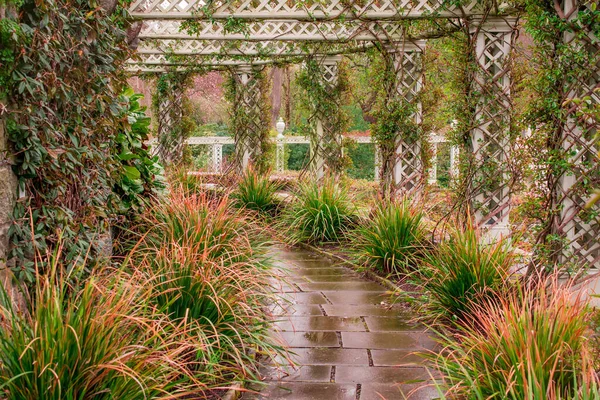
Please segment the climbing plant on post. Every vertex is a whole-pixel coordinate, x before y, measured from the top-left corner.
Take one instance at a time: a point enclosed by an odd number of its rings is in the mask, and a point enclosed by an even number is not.
[[[158,144],[157,143],[156,153],[165,164],[179,163],[183,158],[186,140],[190,133],[184,122],[184,112],[185,92],[191,80],[191,74],[186,72],[167,72],[159,76],[156,85],[156,89],[153,98],[153,106],[156,117],[156,124]]]
[[[600,204],[591,204],[586,208],[594,189],[600,187],[600,147],[594,139],[595,134],[600,131],[598,115],[587,112],[598,107],[600,100],[598,92],[600,77],[600,47],[595,39],[600,33],[600,12],[586,2],[574,0],[564,0],[560,7],[534,1],[526,1],[528,17],[524,28],[534,40],[535,45],[532,60],[535,66],[535,71],[526,82],[533,90],[533,100],[529,104],[525,119],[534,132],[529,141],[533,162],[538,167],[533,170],[532,180],[543,184],[534,185],[525,199],[537,211],[531,216],[538,221],[535,237],[535,256],[528,272],[535,273],[540,267],[559,266],[569,262],[571,267],[585,265],[600,268],[600,245],[597,240],[600,233]]]
[[[241,170],[245,170],[250,164],[260,173],[265,173],[270,169],[274,147],[269,139],[270,125],[270,112],[269,83],[263,67],[244,65],[230,70],[229,78],[226,84],[225,96],[230,104],[230,127],[234,135],[236,164]]]
[[[463,82],[471,87],[465,89],[468,94],[465,105],[466,109],[461,111],[459,128],[466,129],[464,137],[465,155],[461,161],[463,165],[461,177],[464,212],[473,214],[475,223],[486,231],[489,238],[510,234],[509,216],[512,187],[517,174],[511,163],[510,153],[512,142],[511,116],[512,104],[510,94],[511,84],[510,75],[511,69],[510,56],[514,38],[515,18],[477,18],[468,22],[469,44],[466,49],[472,53],[465,61],[470,64],[465,67],[467,79]]]
[[[310,113],[308,120],[310,127],[310,131],[312,159],[312,168],[317,179],[321,179],[326,173],[341,174],[348,163],[343,152],[343,134],[348,126],[348,118],[342,107],[344,99],[344,95],[348,88],[344,69],[338,67],[342,56],[327,56],[322,58],[309,57],[306,61],[297,78],[298,85],[303,89],[307,108]]]
[[[424,164],[425,153],[423,152],[420,132],[421,112],[418,96],[422,86],[423,71],[422,66],[422,51],[425,45],[424,41],[393,43],[381,48],[382,62],[375,80],[381,94],[374,113],[376,121],[372,131],[378,147],[380,160],[380,183],[382,198],[390,200],[396,193],[418,197],[425,183]]]

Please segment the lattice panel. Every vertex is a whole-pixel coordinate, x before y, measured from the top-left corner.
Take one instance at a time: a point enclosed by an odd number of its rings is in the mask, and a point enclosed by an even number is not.
[[[257,77],[261,71],[260,67],[247,67],[236,67],[231,73],[236,85],[233,113],[237,114],[237,118],[232,118],[236,152],[236,161],[238,166],[246,168],[249,164],[257,165],[261,163],[264,151],[268,146],[269,137],[268,136],[270,117],[267,106],[263,101],[263,81]]]
[[[572,170],[562,176],[558,190],[558,201],[562,206],[558,234],[566,239],[565,257],[564,261],[576,261],[600,269],[600,205],[596,204],[592,209],[584,209],[586,203],[590,200],[592,188],[600,188],[600,159],[598,155],[600,148],[595,140],[595,136],[598,127],[590,124],[584,128],[571,119],[566,126],[563,144],[566,154],[572,154],[570,161]]]
[[[554,234],[564,238],[566,243],[561,261],[581,264],[600,269],[600,204],[596,203],[591,209],[585,207],[591,197],[592,190],[600,187],[600,145],[595,139],[600,128],[597,121],[580,117],[573,111],[563,129],[563,149],[569,163],[569,168],[561,175],[557,191],[557,200],[561,207],[560,221],[554,228]],[[599,105],[600,101],[598,94],[593,92],[600,82],[600,52],[597,45],[581,40],[575,34],[566,34],[564,39],[567,45],[586,54],[588,58],[585,62],[585,71],[572,86],[569,92],[572,98],[590,96],[592,102]],[[571,10],[581,3],[574,1],[564,1],[565,14],[571,14],[575,19],[578,13]]]
[[[249,22],[244,28],[244,32],[236,33],[228,32],[224,24],[212,21],[195,21],[193,31],[185,27],[183,20],[154,20],[144,22],[139,38],[144,39],[162,39],[231,40],[264,41],[276,40],[285,41],[337,41],[360,40],[400,40],[402,36],[402,26],[396,22],[347,21],[343,22],[331,21],[323,21],[318,23],[309,21],[292,21],[270,20]]]
[[[508,219],[511,199],[510,152],[511,145],[509,137],[510,111],[512,106],[510,98],[510,53],[512,46],[514,20],[487,19],[480,27],[475,26],[475,51],[478,67],[473,84],[473,89],[481,95],[474,118],[475,127],[471,133],[473,155],[471,169],[472,173],[469,197],[477,224],[486,229],[491,237],[510,234],[510,228]]]
[[[345,1],[337,0],[322,2],[301,2],[281,0],[265,0],[253,1],[245,0],[243,1],[229,1],[217,3],[215,7],[210,7],[210,17],[214,19],[243,18],[248,19],[283,19],[316,20],[342,17],[346,19],[378,19],[382,20],[393,19],[417,18],[435,13],[441,17],[458,17],[471,15],[477,12],[477,1],[471,1],[460,9],[442,0],[390,0],[349,3]],[[135,18],[169,18],[173,19],[197,17],[202,18],[208,18],[203,9],[208,3],[204,0],[136,0],[131,3],[129,10]]]
[[[326,169],[333,173],[338,173],[340,163],[343,158],[342,135],[339,124],[335,115],[329,115],[316,108],[313,118],[313,128],[316,134],[312,138],[311,145],[314,161],[312,167],[318,178],[322,175]],[[340,107],[339,100],[334,94],[338,81],[338,67],[341,57],[336,57],[324,57],[319,60],[319,65],[320,75],[315,77],[315,81],[319,82],[327,93],[331,93],[331,98],[336,103],[336,107]]]
[[[157,41],[142,41],[138,48],[138,53],[144,55],[156,55],[167,54],[187,56],[213,56],[217,55],[250,56],[264,56],[264,57],[304,55],[312,50],[307,50],[305,45],[295,42],[277,41],[253,41],[203,40],[187,40],[166,39]],[[326,47],[320,46],[314,46],[314,53],[329,54],[347,51],[356,51],[360,49],[364,49],[372,45],[368,42],[352,42],[351,44],[335,43],[328,44]]]
[[[158,107],[157,118],[157,134],[158,140],[156,148],[156,153],[166,164],[179,162],[182,158],[183,152],[186,142],[181,130],[180,124],[183,116],[183,103],[184,89],[177,83],[172,83],[168,94],[161,97]]]
[[[223,157],[223,145],[221,144],[213,144],[212,147],[212,163],[213,171],[219,173],[222,171]]]
[[[380,144],[380,152],[383,156],[382,161],[382,181],[384,185],[384,196],[391,196],[390,190],[401,196],[419,197],[425,183],[425,173],[420,138],[406,132],[396,132],[396,147],[393,152],[385,148],[385,144]],[[386,98],[391,103],[403,102],[407,105],[418,101],[418,96],[422,87],[423,74],[422,63],[422,55],[425,45],[425,41],[413,41],[415,42],[395,43],[390,45],[384,54],[388,64],[388,68],[392,67],[395,78],[386,89],[387,93]],[[419,103],[413,117],[416,125],[421,123],[421,109]]]

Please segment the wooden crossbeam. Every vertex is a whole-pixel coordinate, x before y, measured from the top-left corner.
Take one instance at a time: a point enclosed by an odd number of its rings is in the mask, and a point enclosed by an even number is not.
[[[351,20],[376,20],[380,21],[438,17],[443,18],[464,17],[480,13],[477,0],[473,0],[461,7],[442,0],[395,0],[371,1],[350,3],[339,0],[304,2],[281,0],[264,0],[254,1],[250,0],[218,2],[216,6],[207,5],[207,0],[136,0],[131,3],[129,10],[133,18],[158,20],[171,19],[197,19],[214,20],[231,19],[258,20],[273,19],[307,21],[317,21],[338,19]]]

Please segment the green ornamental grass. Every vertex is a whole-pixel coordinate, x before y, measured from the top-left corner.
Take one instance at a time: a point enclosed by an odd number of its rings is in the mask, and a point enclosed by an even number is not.
[[[569,285],[559,285],[554,277],[547,281],[525,288],[517,288],[504,297],[484,304],[472,304],[470,312],[476,324],[459,324],[455,336],[444,338],[445,349],[437,356],[432,357],[436,362],[436,366],[444,376],[444,381],[451,398],[512,400],[571,399],[583,400],[600,398],[597,379],[590,354],[586,316],[587,304],[574,294]]]
[[[0,387],[4,398],[15,400],[42,399],[46,400],[105,399],[138,399],[159,398],[169,392],[175,393],[175,384],[185,378],[186,370],[171,362],[174,355],[185,353],[176,340],[171,327],[148,317],[149,313],[143,301],[144,297],[129,280],[115,274],[110,279],[92,276],[79,290],[66,284],[68,277],[56,277],[56,271],[66,271],[69,266],[61,265],[59,254],[51,259],[51,272],[49,276],[39,276],[36,287],[27,312],[17,308],[4,290],[0,291],[0,316],[2,320],[0,331]],[[195,378],[190,376],[184,390],[188,391]]]
[[[437,251],[428,254],[421,270],[422,284],[427,295],[426,304],[434,319],[439,318],[443,321],[457,321],[468,317],[469,311],[475,303],[485,302],[490,298],[496,297],[503,288],[510,269],[514,261],[514,257],[507,240],[501,240],[493,244],[487,245],[481,242],[477,231],[473,228],[454,231],[448,239],[439,244]]]
[[[250,237],[255,236],[240,210],[231,207],[226,198],[217,200],[197,195],[189,196],[183,191],[172,191],[169,202],[156,207],[146,218],[149,229],[127,265],[150,294],[152,307],[176,326],[181,327],[181,340],[199,345],[195,357],[182,357],[177,360],[193,371],[210,386],[222,385],[235,380],[257,380],[257,364],[252,354],[259,349],[269,354],[282,352],[281,348],[273,343],[268,334],[269,325],[262,307],[271,300],[272,292],[268,283],[274,279],[262,251]]]
[[[296,200],[287,208],[282,217],[283,228],[287,230],[289,239],[292,243],[297,242],[316,243],[340,241],[348,230],[355,222],[355,208],[349,199],[347,189],[342,183],[336,182],[335,178],[329,177],[318,183],[307,182],[300,184]]]
[[[353,251],[359,262],[386,275],[397,275],[414,271],[424,254],[426,233],[422,222],[423,214],[413,209],[407,201],[395,203],[388,203],[379,205],[367,221],[356,229],[351,236]]]
[[[234,200],[236,205],[265,214],[270,214],[275,212],[279,206],[279,202],[275,194],[279,188],[279,183],[270,180],[269,173],[263,174],[258,174],[253,168],[248,168],[244,174],[236,189],[232,195],[232,199]]]

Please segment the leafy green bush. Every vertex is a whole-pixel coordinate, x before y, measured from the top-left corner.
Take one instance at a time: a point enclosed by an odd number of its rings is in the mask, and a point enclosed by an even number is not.
[[[122,165],[122,173],[120,178],[116,183],[113,190],[120,198],[120,210],[121,214],[138,213],[148,204],[148,199],[164,194],[166,187],[166,183],[164,175],[164,170],[158,159],[158,156],[151,156],[145,143],[149,136],[150,117],[146,116],[145,112],[146,108],[141,106],[139,101],[143,96],[135,93],[130,87],[123,92],[120,98],[123,103],[128,105],[126,116],[129,124],[116,138],[115,152]]]
[[[508,399],[513,400],[532,399],[599,399],[598,384],[589,351],[589,342],[587,336],[586,303],[576,296],[569,287],[560,286],[553,279],[532,287],[515,290],[505,297],[492,302],[481,304],[473,304],[470,310],[475,326],[459,325],[457,337],[444,339],[445,348],[435,360],[452,397],[475,399]]]
[[[407,201],[396,203],[380,204],[366,223],[358,227],[352,235],[352,242],[353,250],[359,261],[384,274],[395,274],[406,273],[414,270],[420,260],[424,255],[425,231],[422,221],[422,213],[413,209]]]
[[[282,220],[283,225],[289,233],[290,242],[328,242],[339,241],[349,228],[354,224],[355,214],[355,209],[348,196],[347,188],[332,178],[326,178],[320,183],[304,183],[300,184],[296,199],[284,212]]]
[[[502,240],[492,245],[485,245],[481,243],[477,231],[472,228],[458,230],[452,233],[450,238],[440,244],[436,251],[429,254],[426,259],[422,270],[424,288],[427,295],[427,306],[435,318],[440,317],[443,321],[461,320],[466,317],[474,304],[480,303],[496,296],[503,287],[514,259],[513,254],[506,240]]]
[[[243,175],[242,178],[232,196],[236,204],[247,209],[254,210],[263,213],[271,213],[275,211],[279,204],[275,194],[279,187],[277,183],[270,180],[268,174],[260,175],[250,167]]]

